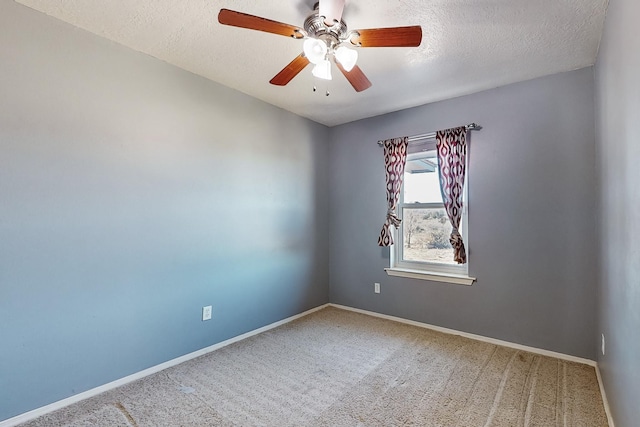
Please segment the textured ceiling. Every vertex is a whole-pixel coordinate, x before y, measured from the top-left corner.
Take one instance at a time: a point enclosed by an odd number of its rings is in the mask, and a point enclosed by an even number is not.
[[[314,79],[309,66],[285,87],[272,86],[268,81],[302,51],[302,41],[272,34],[220,25],[216,20],[220,8],[231,9],[302,27],[302,23],[311,10],[315,0],[250,1],[240,0],[16,0],[27,6],[109,39],[323,124],[330,126],[559,72],[590,66],[595,63],[608,0],[347,0],[343,18],[350,29],[419,25],[423,27],[423,42],[418,48],[360,48],[358,64],[374,85],[370,89],[357,94],[335,67],[331,82],[318,81],[318,92],[313,92]],[[331,96],[323,95],[327,88]]]

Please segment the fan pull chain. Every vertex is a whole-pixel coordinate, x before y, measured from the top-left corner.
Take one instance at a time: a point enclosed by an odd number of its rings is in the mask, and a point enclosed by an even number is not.
[[[330,81],[325,81],[325,95],[326,97],[330,96],[330,92],[328,88],[329,82]],[[317,86],[314,82],[313,89],[312,87],[313,92],[317,92]]]

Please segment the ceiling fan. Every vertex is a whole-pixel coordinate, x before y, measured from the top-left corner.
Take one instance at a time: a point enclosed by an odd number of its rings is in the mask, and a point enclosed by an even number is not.
[[[422,39],[422,30],[420,26],[413,26],[349,30],[342,18],[345,0],[321,0],[314,5],[314,10],[305,20],[303,28],[244,13],[222,8],[217,18],[221,24],[266,32],[304,40],[303,52],[299,55],[270,80],[271,84],[282,86],[286,85],[310,63],[314,63],[313,76],[331,81],[331,59],[357,92],[368,89],[372,84],[360,68],[356,65],[358,53],[353,47],[418,47]]]

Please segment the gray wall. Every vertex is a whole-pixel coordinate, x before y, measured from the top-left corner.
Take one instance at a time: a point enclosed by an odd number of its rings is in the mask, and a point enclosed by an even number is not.
[[[618,427],[637,426],[640,419],[640,331],[640,209],[640,134],[637,127],[640,114],[640,39],[638,35],[637,22],[640,15],[640,3],[636,0],[611,0],[608,11],[596,69],[597,143],[600,196],[600,256],[599,323],[595,339],[598,343],[602,332],[606,336],[606,355],[599,354],[598,360],[614,418]]]
[[[596,195],[593,68],[586,68],[331,128],[330,173],[331,197],[330,210],[330,301],[337,303],[595,360],[593,333],[595,329],[596,244],[595,221]],[[471,287],[387,276],[383,269],[389,265],[389,250],[377,247],[377,238],[386,213],[383,156],[376,140],[421,133],[476,121],[485,128],[471,134],[469,181],[469,230],[470,274],[478,279]],[[383,292],[374,295],[373,282],[381,282]]]
[[[0,394],[0,421],[328,302],[328,164],[327,128],[100,38],[9,1],[0,2]],[[201,322],[201,307],[213,304],[213,321]]]

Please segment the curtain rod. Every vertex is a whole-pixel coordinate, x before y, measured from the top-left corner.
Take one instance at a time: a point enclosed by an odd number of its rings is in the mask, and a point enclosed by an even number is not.
[[[411,136],[408,138],[408,142],[410,143],[423,140],[435,139],[437,131],[423,134]],[[476,123],[472,123],[465,126],[466,130],[479,130],[483,128]],[[381,148],[383,146],[383,142],[379,141],[378,144]]]

